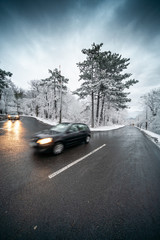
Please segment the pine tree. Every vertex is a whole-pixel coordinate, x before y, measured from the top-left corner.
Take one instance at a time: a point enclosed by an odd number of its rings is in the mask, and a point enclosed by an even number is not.
[[[84,80],[80,87],[73,93],[78,95],[81,98],[85,98],[90,95],[91,99],[91,106],[92,112],[91,116],[92,122],[91,126],[94,127],[94,109],[95,101],[97,102],[96,117],[96,123],[102,123],[106,106],[115,108],[117,110],[127,108],[127,102],[132,101],[128,98],[129,92],[124,92],[125,88],[130,89],[128,88],[139,81],[133,79],[125,80],[131,77],[131,73],[124,73],[124,70],[128,67],[130,59],[126,58],[122,58],[122,56],[118,54],[114,53],[113,54],[109,51],[101,52],[102,43],[97,46],[94,42],[91,49],[83,49],[82,53],[86,54],[86,60],[81,63],[77,64],[80,70],[80,80]]]
[[[80,71],[80,80],[84,80],[84,82],[80,85],[82,86],[73,93],[76,94],[81,98],[84,98],[88,96],[92,97],[91,98],[91,126],[94,127],[94,104],[95,94],[97,90],[96,88],[97,86],[97,75],[98,71],[97,70],[97,66],[98,60],[100,56],[100,50],[103,44],[97,44],[97,46],[94,42],[91,49],[84,49],[83,48],[82,53],[87,55],[86,58],[86,60],[81,63],[78,63],[77,66],[79,67]]]

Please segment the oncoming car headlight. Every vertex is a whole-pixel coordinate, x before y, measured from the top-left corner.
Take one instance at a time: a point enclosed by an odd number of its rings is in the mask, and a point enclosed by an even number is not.
[[[53,140],[52,138],[42,138],[44,139],[39,139],[37,142],[37,143],[42,145],[45,144],[51,143]]]

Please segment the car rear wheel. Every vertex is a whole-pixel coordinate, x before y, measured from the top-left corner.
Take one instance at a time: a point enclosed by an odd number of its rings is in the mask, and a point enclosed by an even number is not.
[[[60,142],[58,143],[56,143],[53,148],[53,154],[56,155],[61,154],[63,152],[64,148],[64,144]]]
[[[87,136],[85,140],[85,142],[87,145],[90,141],[90,136]]]

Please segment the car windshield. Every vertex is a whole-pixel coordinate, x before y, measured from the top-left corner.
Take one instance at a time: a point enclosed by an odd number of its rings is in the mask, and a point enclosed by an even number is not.
[[[14,112],[10,112],[9,115],[18,115],[18,113]]]
[[[51,128],[51,131],[61,132],[65,132],[70,124],[68,123],[63,123],[59,124]]]

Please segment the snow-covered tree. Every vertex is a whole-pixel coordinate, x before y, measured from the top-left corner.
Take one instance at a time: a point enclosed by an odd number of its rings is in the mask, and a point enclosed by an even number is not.
[[[66,92],[67,88],[67,83],[70,80],[61,75],[61,73],[56,67],[53,71],[49,69],[49,74],[52,75],[45,79],[43,79],[41,85],[45,87],[46,87],[46,99],[47,97],[47,93],[49,93],[48,104],[48,112],[50,117],[54,114],[54,118],[57,119],[59,114],[61,115],[59,117],[61,118],[62,105],[62,94],[63,96]],[[59,109],[59,113],[58,113],[58,109]],[[60,122],[61,120],[60,118]]]
[[[160,88],[150,91],[149,93],[142,96],[141,99],[143,99],[143,103],[144,109],[143,114],[140,119],[140,124],[143,128],[148,129],[155,132],[156,133],[160,133]]]
[[[27,96],[25,96],[29,98],[29,103],[27,104],[30,109],[30,112],[34,115],[38,117],[50,119],[52,119],[56,121],[60,121],[61,119],[60,120],[62,113],[62,106],[64,103],[64,99],[63,99],[67,91],[67,84],[69,80],[60,74],[62,73],[56,69],[52,70],[54,71],[50,70],[49,71],[50,76],[47,78],[39,80],[33,80],[30,82],[31,90],[27,92]]]
[[[109,51],[101,52],[101,48],[103,44],[97,44],[93,43],[91,49],[83,49],[82,53],[86,55],[86,59],[81,63],[77,64],[80,70],[80,78],[83,82],[80,87],[73,93],[78,95],[82,99],[83,99],[89,96],[91,97],[91,115],[92,127],[94,127],[95,120],[94,119],[96,115],[96,121],[98,124],[103,122],[105,117],[106,109],[115,108],[118,112],[118,110],[127,108],[127,103],[132,100],[128,98],[129,92],[123,91],[139,81],[132,79],[128,79],[131,77],[131,73],[124,73],[124,70],[128,67],[130,59],[124,58],[120,55],[115,53],[113,54]],[[95,107],[95,102],[97,103],[96,114],[95,113],[94,109]]]
[[[1,100],[1,96],[4,88],[6,88],[8,86],[7,83],[8,78],[9,78],[9,80],[12,75],[12,73],[11,72],[7,72],[4,70],[0,69],[0,98]]]
[[[17,112],[20,113],[22,112],[21,107],[21,101],[23,97],[25,92],[22,88],[14,87],[14,94],[16,106]]]
[[[9,87],[9,85],[7,84],[9,84],[11,80],[10,79],[12,75],[12,73],[8,72],[7,72],[4,70],[0,69],[0,113],[6,113],[6,106],[5,95],[7,94]]]

